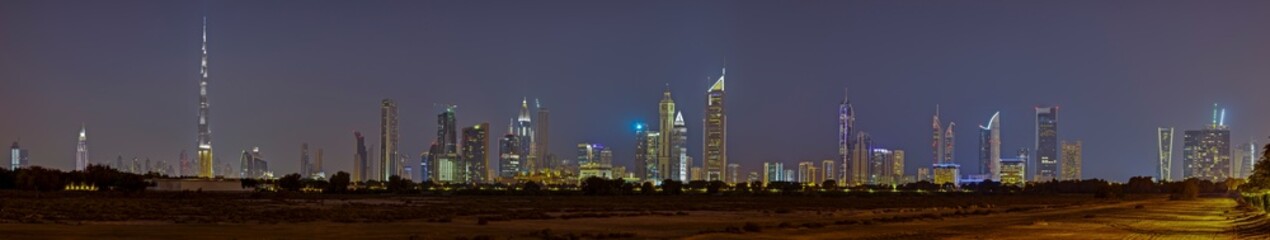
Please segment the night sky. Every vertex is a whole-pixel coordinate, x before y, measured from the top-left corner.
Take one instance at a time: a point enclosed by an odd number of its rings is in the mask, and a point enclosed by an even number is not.
[[[1033,105],[1060,104],[1059,139],[1084,141],[1084,176],[1119,180],[1156,173],[1155,127],[1201,128],[1209,121],[1213,102],[1226,106],[1235,144],[1252,139],[1268,143],[1270,114],[1267,110],[1270,67],[1270,1],[489,1],[0,1],[0,137],[6,145],[20,138],[35,165],[72,169],[79,125],[86,122],[92,163],[139,157],[176,163],[179,152],[195,148],[200,25],[205,14],[209,23],[211,125],[217,163],[237,164],[240,151],[258,145],[277,175],[299,171],[300,143],[326,149],[326,171],[351,170],[355,129],[377,145],[380,99],[394,98],[400,107],[401,150],[415,159],[435,137],[438,104],[457,104],[460,126],[489,121],[500,137],[525,96],[551,108],[551,150],[560,157],[574,158],[578,141],[609,144],[619,165],[632,165],[635,122],[655,123],[662,88],[669,84],[689,127],[690,153],[700,162],[702,120],[706,88],[726,65],[729,158],[746,172],[758,170],[763,161],[782,161],[787,165],[836,158],[837,108],[846,87],[857,112],[857,127],[871,134],[877,146],[907,150],[907,175],[931,163],[930,126],[936,103],[941,105],[943,120],[957,122],[957,161],[976,172],[978,128],[996,111],[1001,111],[1003,156],[1034,144]],[[1175,149],[1175,176],[1181,176],[1180,136]]]

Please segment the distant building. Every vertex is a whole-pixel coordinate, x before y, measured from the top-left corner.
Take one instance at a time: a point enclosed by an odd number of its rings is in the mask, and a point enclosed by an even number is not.
[[[760,176],[758,172],[749,172],[746,179],[748,183],[751,183],[760,182]]]
[[[855,137],[850,154],[849,160],[851,160],[847,166],[847,179],[844,183],[849,186],[858,185],[869,184],[871,175],[869,171],[873,164],[870,164],[872,156],[872,142],[870,137],[867,133],[861,132],[856,132]]]
[[[380,181],[388,181],[390,176],[403,174],[397,161],[398,151],[398,127],[397,106],[394,100],[390,99],[383,99],[381,103],[381,119],[380,128],[381,132],[380,145],[380,173]]]
[[[820,170],[822,171],[821,176],[826,180],[836,180],[836,173],[838,172],[836,167],[837,165],[835,161],[831,159],[827,159],[822,161]]]
[[[1038,164],[1034,180],[1040,182],[1055,180],[1059,177],[1058,139],[1057,135],[1058,127],[1058,106],[1051,107],[1035,107],[1036,117],[1036,152]]]
[[[467,183],[487,183],[493,181],[488,159],[490,150],[489,145],[489,123],[481,123],[463,129],[463,140],[461,152],[463,161],[467,172]]]
[[[848,96],[846,88],[844,90],[844,97],[838,108],[839,127],[838,140],[838,148],[839,160],[841,163],[841,173],[835,173],[835,178],[840,184],[847,185],[859,184],[857,179],[852,171],[853,162],[859,162],[852,159],[854,148],[853,144],[856,139],[854,136],[856,130],[854,126],[855,114]],[[864,164],[855,164],[859,166]],[[856,166],[857,170],[860,167]]]
[[[1158,162],[1157,166],[1158,170],[1157,176],[1160,181],[1172,181],[1171,175],[1174,139],[1174,129],[1161,127],[1157,129],[1157,137],[1158,149],[1157,147]]]
[[[259,147],[254,147],[251,151],[243,150],[240,159],[240,165],[241,169],[239,172],[241,178],[248,178],[267,179],[272,178],[272,173],[269,168],[268,163],[263,157],[260,151]]]
[[[685,182],[691,180],[690,172],[692,159],[687,155],[687,129],[681,112],[676,112],[675,118],[673,124],[673,130],[671,130],[671,170],[674,179]]]
[[[363,135],[359,132],[355,131],[354,133],[356,141],[356,150],[354,158],[354,168],[352,181],[359,182],[364,182],[371,179],[369,174],[372,170],[369,165],[369,156]]]
[[[307,178],[311,177],[314,173],[312,167],[309,156],[308,151],[309,148],[307,143],[302,143],[301,147],[300,160],[300,171],[299,173],[302,178]]]
[[[690,180],[693,181],[700,181],[704,180],[703,171],[704,170],[700,167],[695,167],[695,166],[690,168]]]
[[[955,186],[960,186],[960,174],[959,170],[960,166],[957,164],[948,163],[946,164],[935,164],[931,167],[934,170],[933,183],[940,185],[951,184]]]
[[[1021,160],[1017,159],[1003,159],[1001,163],[1000,182],[1004,185],[1013,185],[1022,187],[1026,184],[1026,180],[1025,176],[1026,172],[1026,160]]]
[[[728,176],[726,181],[724,182],[731,184],[737,183],[740,179],[738,178],[739,170],[739,164],[733,163],[729,163],[728,166],[728,170],[724,173]]]
[[[901,184],[908,183],[904,181],[905,173],[905,151],[901,150],[892,150],[892,153],[889,159],[885,165],[890,169],[886,169],[888,178],[891,184]]]
[[[1250,138],[1250,142],[1238,145],[1232,155],[1232,162],[1233,170],[1232,168],[1233,177],[1238,178],[1248,178],[1254,169],[1257,153],[1257,146]]]
[[[702,151],[704,158],[705,179],[709,181],[721,180],[733,185],[736,181],[736,172],[729,172],[735,169],[724,169],[725,166],[730,166],[727,155],[727,118],[725,108],[725,84],[726,68],[723,68],[719,77],[706,93],[707,101],[704,116],[704,124],[703,147]],[[732,176],[725,180],[723,176]]]
[[[1084,178],[1081,173],[1082,165],[1082,150],[1081,141],[1076,141],[1072,142],[1062,141],[1062,180],[1080,180]]]
[[[996,112],[989,120],[987,124],[979,126],[980,130],[979,166],[979,173],[987,176],[995,181],[1000,181],[999,175],[1001,156],[1000,123],[1000,112]]]
[[[89,161],[87,145],[86,130],[86,126],[81,125],[81,129],[79,133],[78,143],[77,147],[76,156],[76,166],[75,170],[84,171],[90,163]]]
[[[663,178],[672,179],[682,181],[684,180],[678,163],[680,158],[680,150],[676,144],[675,139],[677,135],[674,132],[674,123],[676,119],[675,112],[676,114],[675,105],[668,84],[663,93],[663,97],[659,103],[659,130],[661,133],[658,146],[660,146],[657,157],[658,161],[658,168],[661,172]]]
[[[203,23],[200,73],[201,77],[199,81],[199,101],[197,147],[197,153],[199,170],[198,177],[203,178],[215,178],[214,171],[213,152],[209,117],[210,109],[208,94],[209,79],[208,68],[207,26],[206,16]]]
[[[18,142],[15,141],[11,147],[11,155],[10,170],[15,171],[21,168],[27,167],[29,162],[29,155],[27,149],[21,149]]]
[[[579,165],[579,172],[578,176],[580,181],[590,177],[598,177],[606,179],[615,179],[611,172],[612,168],[611,151],[601,144],[589,143],[578,143],[578,151],[577,162]]]
[[[448,105],[437,117],[437,137],[429,152],[429,171],[433,182],[444,183],[462,183],[468,179],[466,165],[461,159],[458,150],[458,130],[456,126],[456,106]]]
[[[519,136],[515,135],[513,131],[506,134],[500,139],[499,150],[499,177],[503,179],[513,179],[517,174],[522,172],[523,160],[520,151],[520,143]]]
[[[645,175],[641,177],[646,181],[650,181],[659,183],[663,180],[669,178],[669,176],[663,174],[663,167],[657,157],[661,148],[661,133],[656,131],[646,131],[642,141],[644,142],[643,146],[644,150],[645,162],[644,160]]]
[[[922,167],[924,168],[918,168],[916,179],[916,181],[926,181],[934,183],[933,182],[933,178],[930,172],[930,168],[926,168]]]
[[[531,116],[527,102],[527,98],[523,98],[521,108],[518,116],[513,122],[513,131],[518,136],[521,141],[520,146],[521,157],[523,162],[522,170],[526,173],[532,173],[547,169],[544,163],[539,162],[536,156],[533,155],[535,149],[534,144],[535,134]]]
[[[784,182],[784,176],[783,176],[785,172],[783,168],[783,164],[778,162],[775,163],[765,162],[763,166],[764,174],[762,180],[764,185],[770,184],[772,182]]]
[[[535,122],[534,137],[533,136],[534,151],[531,153],[535,155],[535,161],[540,163],[541,167],[549,169],[557,168],[558,163],[551,161],[549,139],[549,117],[550,113],[548,108],[542,107],[540,102],[536,98],[535,103],[537,110],[537,118]]]
[[[798,163],[798,177],[797,182],[808,184],[819,184],[822,179],[821,177],[818,177],[818,168],[816,167],[816,163],[808,161]]]
[[[1230,131],[1224,124],[1224,109],[1218,109],[1215,103],[1212,124],[1205,129],[1185,131],[1184,142],[1185,167],[1184,178],[1195,178],[1217,182],[1222,181],[1231,176],[1231,154]]]

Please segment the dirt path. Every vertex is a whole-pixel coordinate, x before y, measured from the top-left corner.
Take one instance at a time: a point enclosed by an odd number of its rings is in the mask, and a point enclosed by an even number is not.
[[[1265,229],[1265,216],[1237,210],[1235,202],[1231,199],[1212,198],[1193,201],[1169,201],[1161,199],[1127,202],[1116,204],[1084,206],[987,215],[972,217],[861,226],[829,227],[821,229],[766,230],[761,233],[739,234],[711,234],[694,236],[689,239],[1026,239],[1242,239],[1266,237],[1259,229]]]

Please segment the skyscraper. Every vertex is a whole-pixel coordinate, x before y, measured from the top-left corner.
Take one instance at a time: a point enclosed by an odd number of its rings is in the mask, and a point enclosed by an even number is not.
[[[1067,142],[1069,141],[1061,141],[1062,156],[1061,154],[1062,162],[1061,166],[1062,170],[1061,175],[1061,180],[1082,180],[1082,150],[1081,141]]]
[[[728,166],[728,170],[725,172],[727,176],[725,181],[728,183],[734,183],[738,181],[739,180],[738,175],[739,168],[739,164],[734,163],[730,163],[726,166]],[[829,175],[824,175],[827,176]]]
[[[467,172],[467,183],[486,183],[492,180],[490,171],[488,158],[489,154],[489,123],[482,123],[463,129],[462,160],[465,164]]]
[[[509,128],[509,132],[500,139],[499,150],[499,177],[505,179],[513,179],[517,174],[521,172],[522,164],[521,154],[519,153],[520,147],[520,141],[518,136],[516,135]]]
[[[672,134],[671,143],[671,171],[674,175],[674,179],[685,182],[690,181],[690,169],[692,168],[691,159],[687,154],[687,130],[681,112],[676,112],[673,128],[670,133]],[[722,180],[720,177],[718,180]]]
[[[797,174],[797,182],[807,184],[817,184],[819,179],[817,175],[818,170],[815,163],[810,161],[806,161],[798,163]]]
[[[1036,119],[1036,152],[1038,164],[1034,180],[1040,182],[1049,181],[1058,179],[1059,169],[1059,151],[1058,146],[1059,142],[1057,137],[1058,125],[1057,115],[1058,109],[1057,105],[1050,107],[1035,107]]]
[[[534,128],[527,102],[527,98],[523,98],[521,108],[518,116],[514,122],[514,129],[521,142],[520,147],[521,147],[522,159],[525,163],[523,167],[527,172],[533,172],[540,171],[545,168],[534,152],[535,148],[534,143],[535,137]]]
[[[845,168],[847,168],[846,185],[860,185],[870,183],[871,176],[870,169],[872,165],[870,160],[872,156],[871,150],[873,149],[871,139],[868,133],[856,131],[848,159],[850,160]]]
[[[1168,128],[1160,127],[1157,130],[1158,149],[1157,147],[1158,161],[1158,172],[1157,174],[1158,180],[1165,181],[1172,181],[1171,174],[1173,151],[1172,148],[1174,144],[1174,128]]]
[[[656,177],[650,174],[656,172],[656,160],[650,156],[655,156],[655,154],[651,155],[649,153],[649,145],[648,131],[643,123],[636,123],[634,127],[636,144],[635,149],[635,157],[634,162],[635,166],[634,171],[636,177],[645,180],[656,180]]]
[[[944,156],[943,163],[955,163],[955,135],[954,130],[955,126],[955,122],[950,122],[944,130],[943,139],[944,148],[943,150]],[[960,169],[959,165],[957,169]]]
[[[661,133],[656,131],[647,131],[643,138],[645,150],[644,149],[645,160],[644,165],[646,169],[644,180],[647,181],[659,182],[662,180],[670,178],[667,172],[668,170],[663,168],[660,161],[657,157],[662,148],[661,144]]]
[[[833,180],[837,181],[837,174],[840,172],[836,170],[838,165],[834,160],[830,159],[828,160],[823,160],[821,166],[822,175],[825,179],[823,180]]]
[[[853,136],[855,118],[853,109],[845,89],[844,90],[844,97],[838,108],[839,127],[838,142],[839,159],[842,163],[842,171],[838,178],[839,182],[845,184],[849,182],[852,178],[848,177],[851,163],[851,156]]]
[[[11,159],[9,169],[13,171],[26,167],[29,161],[28,150],[20,148],[19,144],[16,140],[11,147]]]
[[[207,21],[205,16],[204,18],[203,25],[201,65],[201,77],[199,83],[200,90],[199,94],[198,135],[197,147],[198,163],[200,167],[198,176],[202,178],[214,178],[214,172],[213,154],[209,122],[209,111],[210,105],[207,94],[208,90],[208,61],[207,38]]]
[[[674,129],[675,115],[676,111],[674,102],[671,95],[668,83],[663,93],[663,97],[659,103],[659,130],[662,132],[659,146],[663,147],[659,149],[658,158],[659,169],[665,169],[663,177],[682,181],[678,167],[679,150],[676,146]]]
[[[610,179],[614,178],[611,171],[612,166],[611,161],[611,151],[601,144],[589,143],[584,142],[577,145],[578,149],[577,162],[579,166],[579,180],[583,180],[590,177],[597,177],[606,179]]]
[[[76,166],[75,170],[84,171],[89,164],[90,164],[88,154],[86,132],[86,126],[81,125],[81,129],[79,133],[78,143],[77,147],[76,156]]]
[[[353,181],[364,182],[370,179],[369,172],[372,171],[369,165],[369,157],[365,143],[365,139],[361,133],[357,131],[354,131],[356,142],[356,150],[354,158],[354,162]]]
[[[905,176],[905,164],[906,158],[904,150],[892,150],[892,153],[889,159],[885,165],[890,169],[887,169],[890,180],[892,184],[902,184],[906,183],[903,180]]]
[[[536,128],[534,131],[534,137],[533,142],[535,145],[535,149],[536,161],[543,164],[540,164],[542,168],[555,168],[558,163],[550,161],[549,128],[549,117],[550,113],[548,108],[542,107],[539,101],[535,100],[537,111]]]
[[[933,116],[932,127],[933,131],[932,138],[932,146],[933,160],[932,164],[939,164],[943,163],[944,151],[942,123],[939,118],[940,113],[939,109],[939,105],[937,105],[935,114]]]
[[[269,178],[273,176],[269,169],[268,164],[261,153],[259,147],[254,147],[251,151],[243,150],[240,159],[240,170],[239,174],[241,178]]]
[[[1249,177],[1254,169],[1257,156],[1256,145],[1250,138],[1249,142],[1243,144],[1239,144],[1233,152],[1232,160],[1233,164],[1232,177],[1239,178],[1245,178]]]
[[[313,173],[308,152],[308,144],[303,142],[301,146],[300,163],[300,169],[301,169],[299,173],[302,178],[307,178],[311,177]]]
[[[1185,161],[1184,178],[1195,178],[1217,182],[1222,181],[1231,176],[1230,170],[1231,154],[1230,131],[1224,123],[1224,109],[1219,109],[1214,103],[1213,123],[1203,130],[1189,130],[1184,132],[1184,151]]]
[[[1000,126],[999,111],[989,119],[988,124],[979,126],[980,130],[980,159],[979,168],[980,174],[988,175],[987,178],[996,181],[1000,181],[1000,167],[999,165],[1001,160],[1000,155]]]
[[[728,166],[726,138],[727,134],[727,120],[724,101],[725,99],[725,84],[726,68],[724,68],[721,73],[718,79],[707,92],[707,102],[704,116],[703,145],[705,180],[710,181],[722,180],[730,184],[735,183],[736,174],[728,172],[732,169],[726,169],[723,167]],[[724,176],[733,176],[724,180]]]
[[[868,184],[891,184],[890,174],[892,169],[889,164],[892,159],[892,151],[884,148],[872,148],[871,151],[868,163]]]
[[[310,168],[312,172],[324,178],[326,177],[326,175],[323,168],[323,159],[324,153],[322,148],[318,148],[316,154],[316,160],[314,166]]]
[[[785,182],[783,163],[775,162],[777,163],[765,162],[763,165],[763,176],[762,181],[764,185],[768,185],[772,182]]]
[[[434,177],[433,182],[443,182],[447,183],[460,182],[467,178],[465,165],[461,162],[458,150],[455,106],[451,105],[447,105],[443,111],[437,117],[437,137],[435,144],[431,150],[429,159],[432,163],[430,173]]]
[[[388,181],[389,177],[396,175],[402,175],[401,170],[396,159],[400,155],[398,152],[398,113],[397,106],[394,100],[390,99],[383,99],[381,103],[381,120],[380,157],[380,181]]]

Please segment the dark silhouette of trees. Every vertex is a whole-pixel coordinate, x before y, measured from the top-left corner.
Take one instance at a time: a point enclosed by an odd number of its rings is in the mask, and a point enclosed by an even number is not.
[[[713,181],[710,181],[706,187],[706,192],[709,194],[717,194],[728,185],[725,182],[717,180]]]
[[[521,189],[525,192],[530,193],[537,193],[541,191],[542,191],[542,185],[534,181],[528,181],[523,184],[523,185]]]
[[[386,187],[388,191],[396,193],[405,193],[411,191],[414,187],[414,183],[410,180],[404,179],[397,175],[392,175],[388,179]]]
[[[1261,192],[1266,190],[1270,190],[1270,144],[1268,144],[1263,147],[1263,151],[1260,158],[1256,163],[1252,175],[1248,177],[1247,182],[1240,187],[1241,190],[1245,192]]]
[[[327,186],[324,192],[329,193],[343,193],[347,191],[350,184],[350,176],[347,172],[339,171],[331,177]]]
[[[668,194],[677,195],[683,193],[683,184],[682,182],[670,179],[664,179],[661,186],[663,194]]]
[[[652,182],[643,182],[640,187],[640,190],[642,194],[651,195],[651,194],[655,194],[656,192],[654,185]]]
[[[301,176],[297,173],[293,173],[284,176],[277,181],[277,187],[282,190],[289,191],[299,191],[302,187],[300,180]]]
[[[260,181],[256,179],[252,178],[242,178],[241,180],[240,178],[241,188],[245,189],[250,188],[254,189],[259,187],[260,183]]]
[[[838,189],[836,180],[826,180],[822,182],[821,187],[826,190],[831,191],[836,191],[840,189]]]

